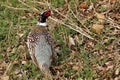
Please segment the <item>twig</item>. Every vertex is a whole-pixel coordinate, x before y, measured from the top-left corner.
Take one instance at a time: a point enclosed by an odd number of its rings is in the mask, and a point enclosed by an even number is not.
[[[39,12],[39,10],[35,9],[37,8],[32,7],[20,0],[17,0],[25,6],[29,8],[34,11]]]
[[[87,27],[85,26],[84,25],[74,13],[69,4],[68,3],[68,7],[71,12],[73,15],[77,20],[78,21],[79,21],[81,25],[85,28],[88,33],[91,33]],[[79,26],[79,28],[80,28],[80,27]]]
[[[28,9],[26,8],[17,8],[5,5],[1,5],[10,9],[17,10],[24,10],[28,11]]]
[[[120,29],[120,25],[119,25],[113,21],[109,16],[108,19],[105,20],[108,21],[111,25],[112,23],[112,26],[118,29]]]
[[[4,75],[6,75],[9,70],[10,72],[10,68],[12,64],[11,61],[7,67],[6,72],[5,70]]]
[[[93,39],[92,37],[87,34],[87,33],[85,33],[85,31],[83,31],[83,29],[74,24],[71,24],[71,22],[70,19],[63,15],[58,10],[54,9],[54,11],[56,11],[57,13],[64,17],[68,20],[70,21],[68,24],[70,24],[70,25],[68,25],[66,24],[65,23],[63,24],[63,22],[61,22],[61,24],[65,25],[65,26],[69,26],[69,28],[74,30],[91,39]],[[70,25],[74,26],[75,28],[71,27]],[[57,22],[59,23],[58,20],[56,21]],[[78,30],[79,30],[79,31]]]
[[[47,5],[45,3],[36,1],[31,1],[29,2],[37,3],[41,5]]]
[[[61,21],[57,19],[55,19],[51,17],[49,17],[50,19],[56,22],[68,27],[73,30],[80,33],[81,34],[93,40],[93,38],[84,32],[79,30],[81,29],[78,28],[76,29],[69,25],[68,25]]]

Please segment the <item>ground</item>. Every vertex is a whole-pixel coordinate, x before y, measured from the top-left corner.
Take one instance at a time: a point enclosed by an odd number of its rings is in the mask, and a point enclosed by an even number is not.
[[[48,2],[44,0],[11,0],[13,1],[7,0],[1,0],[0,7],[0,80],[35,80],[46,79],[42,73],[33,63],[30,57],[28,50],[26,46],[26,38],[31,29],[36,26],[37,21],[41,12],[49,8],[52,12],[52,14],[47,21],[49,25],[49,29],[54,39],[55,43],[55,49],[58,53],[58,59],[54,60],[52,64],[50,69],[54,80],[66,80],[64,79],[73,80],[119,80],[120,78],[120,22],[120,0],[48,0]]]

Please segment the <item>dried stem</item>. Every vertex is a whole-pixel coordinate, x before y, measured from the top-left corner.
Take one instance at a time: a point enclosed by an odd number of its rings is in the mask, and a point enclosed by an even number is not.
[[[80,30],[82,29],[80,28],[78,28],[76,29],[69,25],[68,25],[61,21],[57,19],[55,19],[51,17],[50,18],[50,19],[56,22],[68,27],[73,30],[80,33],[81,34],[93,40],[93,38],[84,32]]]

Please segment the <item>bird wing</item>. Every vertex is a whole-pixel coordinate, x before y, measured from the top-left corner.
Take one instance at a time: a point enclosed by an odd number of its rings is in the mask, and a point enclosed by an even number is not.
[[[49,65],[49,67],[52,60],[53,50],[53,43],[54,43],[52,38],[50,34],[48,32],[42,33],[34,33],[30,32],[28,37],[27,40],[27,44],[29,52],[33,61],[35,65],[40,66],[41,63],[41,67],[43,63],[45,63]]]

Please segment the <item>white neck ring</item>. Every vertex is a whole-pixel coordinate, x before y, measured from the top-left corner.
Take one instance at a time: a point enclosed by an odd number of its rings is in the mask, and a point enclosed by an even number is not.
[[[38,22],[37,25],[40,26],[46,27],[47,25],[47,23],[45,21],[44,23]]]

